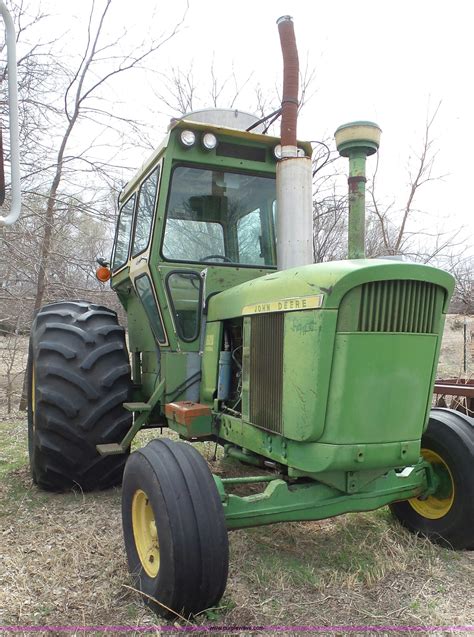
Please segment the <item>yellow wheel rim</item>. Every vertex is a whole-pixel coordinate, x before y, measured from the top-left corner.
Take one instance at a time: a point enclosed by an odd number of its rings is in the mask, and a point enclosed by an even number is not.
[[[132,525],[136,549],[142,565],[147,575],[153,578],[157,576],[160,565],[160,552],[158,536],[154,514],[148,497],[146,493],[139,489],[134,494],[132,502]]]
[[[421,516],[428,519],[439,519],[445,516],[450,510],[453,504],[455,496],[455,487],[453,477],[449,467],[439,454],[431,450],[422,448],[421,451],[423,458],[434,466],[435,471],[444,472],[447,479],[449,478],[450,486],[447,493],[441,496],[436,494],[430,495],[425,499],[413,498],[408,501],[412,508]]]

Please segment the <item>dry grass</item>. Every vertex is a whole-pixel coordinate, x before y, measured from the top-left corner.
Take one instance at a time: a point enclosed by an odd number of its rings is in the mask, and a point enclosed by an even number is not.
[[[474,616],[474,599],[469,591],[474,580],[474,554],[448,551],[407,533],[392,521],[387,509],[371,513],[347,515],[321,522],[287,524],[232,532],[230,536],[231,558],[228,587],[219,609],[198,618],[195,623],[202,624],[212,621],[228,625],[436,625],[469,624]],[[0,439],[4,445],[0,462],[0,532],[2,536],[0,561],[0,625],[114,625],[151,626],[158,621],[142,604],[138,594],[130,590],[121,533],[119,489],[90,494],[79,493],[49,494],[38,491],[31,483],[26,462],[25,424],[10,420],[0,426]],[[205,454],[211,458],[213,448]]]

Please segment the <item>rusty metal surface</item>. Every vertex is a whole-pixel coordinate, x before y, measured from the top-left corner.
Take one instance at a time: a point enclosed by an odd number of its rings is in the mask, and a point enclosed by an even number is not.
[[[460,381],[452,380],[436,380],[434,387],[434,394],[441,394],[453,396],[462,396],[474,398],[474,379],[465,381],[463,380]]]
[[[470,416],[474,416],[474,379],[438,379],[434,384],[435,405],[439,407],[445,407],[453,409]]]

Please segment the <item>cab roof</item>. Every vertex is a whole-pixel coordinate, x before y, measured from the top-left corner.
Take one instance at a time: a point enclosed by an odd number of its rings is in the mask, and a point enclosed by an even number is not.
[[[174,131],[187,128],[199,131],[213,132],[216,136],[223,135],[227,137],[233,137],[242,141],[260,142],[266,145],[277,145],[281,142],[279,137],[212,124],[197,122],[190,119],[183,118],[172,122],[165,137],[160,144],[123,188],[120,194],[120,201],[123,201],[136,187],[141,180],[152,168],[164,153],[169,144],[169,141]],[[312,150],[310,142],[298,141],[298,146],[304,149],[308,156],[311,156]]]

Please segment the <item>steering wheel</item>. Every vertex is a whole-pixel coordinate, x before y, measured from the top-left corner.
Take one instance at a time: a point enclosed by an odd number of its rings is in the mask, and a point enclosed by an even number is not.
[[[203,261],[207,261],[211,259],[221,259],[226,262],[232,263],[232,260],[228,257],[224,255],[223,255],[214,254],[203,257],[202,259],[199,260]]]

